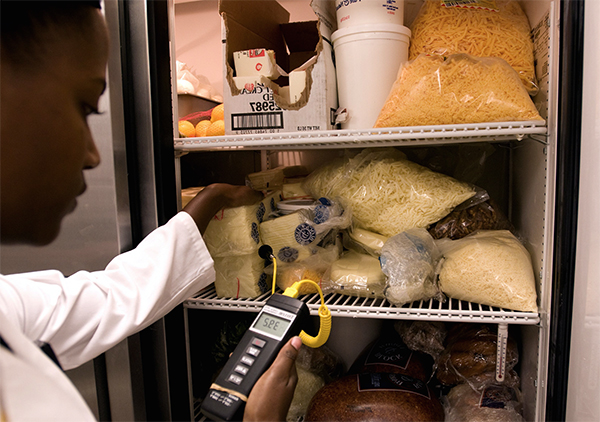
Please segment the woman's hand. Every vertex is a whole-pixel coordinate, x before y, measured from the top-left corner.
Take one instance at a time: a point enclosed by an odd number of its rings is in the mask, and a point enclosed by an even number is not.
[[[294,337],[284,345],[271,366],[259,379],[253,388],[249,396],[245,409],[243,421],[251,421],[260,422],[275,421],[280,422],[285,421],[293,396],[298,379],[295,364],[296,359],[302,343],[300,337]]]
[[[220,183],[208,185],[194,197],[182,210],[186,212],[192,216],[201,233],[204,233],[207,226],[210,221],[219,210],[223,208],[231,208],[246,205],[253,205],[265,197],[262,193],[246,186],[240,186]]]

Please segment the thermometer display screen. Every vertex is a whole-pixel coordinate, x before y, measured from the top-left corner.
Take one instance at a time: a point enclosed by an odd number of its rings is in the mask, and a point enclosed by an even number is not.
[[[279,339],[283,338],[291,322],[290,320],[279,317],[263,311],[257,319],[252,327],[255,330],[264,333],[269,336]]]

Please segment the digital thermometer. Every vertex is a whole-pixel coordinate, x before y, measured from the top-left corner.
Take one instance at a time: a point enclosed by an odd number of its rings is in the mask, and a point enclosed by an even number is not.
[[[300,300],[287,296],[276,294],[270,297],[249,329],[244,335],[217,378],[210,388],[208,393],[201,406],[202,412],[209,418],[215,421],[223,421],[242,420],[246,402],[251,390],[260,377],[270,366],[281,349],[289,339],[298,334],[310,321],[310,313],[306,304]]]

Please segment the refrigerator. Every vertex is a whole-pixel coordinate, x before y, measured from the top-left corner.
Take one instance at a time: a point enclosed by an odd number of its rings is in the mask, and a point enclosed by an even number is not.
[[[451,299],[444,304],[431,300],[398,307],[383,302],[330,294],[327,303],[333,315],[332,333],[327,344],[349,366],[385,321],[410,320],[499,324],[508,327],[521,344],[519,371],[526,421],[596,420],[600,414],[600,322],[595,298],[600,292],[600,282],[591,267],[600,254],[597,238],[600,209],[599,176],[596,163],[600,156],[598,64],[600,1],[520,0],[532,27],[536,45],[536,70],[540,92],[534,100],[546,121],[546,125],[469,124],[459,135],[433,127],[421,132],[328,131],[180,139],[177,130],[178,110],[175,83],[177,51],[177,6],[185,1],[107,1],[102,2],[112,42],[109,70],[109,88],[103,99],[108,113],[93,117],[94,133],[104,161],[93,173],[84,202],[66,224],[61,239],[44,250],[2,247],[1,270],[5,273],[52,267],[71,273],[82,268],[101,269],[113,255],[133,247],[152,229],[164,223],[181,208],[181,189],[216,182],[244,184],[246,174],[279,166],[301,164],[312,169],[350,149],[393,147],[403,150],[449,153],[460,147],[470,151],[493,150],[478,180],[499,202],[522,235],[533,262],[538,298],[539,313],[510,311]],[[252,299],[219,298],[212,287],[192,297],[161,320],[70,375],[101,420],[200,420],[199,403],[207,386],[198,374],[202,353],[215,334],[209,321],[250,318],[263,307],[268,294]],[[419,8],[421,0],[405,0],[407,20]],[[319,295],[304,296],[313,316],[317,314]],[[201,20],[197,22],[198,37],[214,37],[220,41],[221,34],[206,34]],[[203,8],[217,10],[217,1],[201,1]],[[295,7],[298,1],[281,1],[287,7]],[[206,60],[222,62],[214,54]],[[65,251],[76,258],[65,261]]]

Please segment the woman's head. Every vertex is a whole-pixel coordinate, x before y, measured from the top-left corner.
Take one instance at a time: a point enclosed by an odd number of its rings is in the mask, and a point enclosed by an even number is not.
[[[85,190],[83,170],[96,167],[99,163],[99,156],[87,123],[88,115],[97,111],[98,101],[106,85],[106,65],[108,54],[108,38],[104,21],[99,9],[90,2],[68,1],[63,2],[1,1],[1,76],[0,195],[0,240],[4,243],[20,243],[47,244],[57,237],[63,217],[75,208],[75,198]]]

